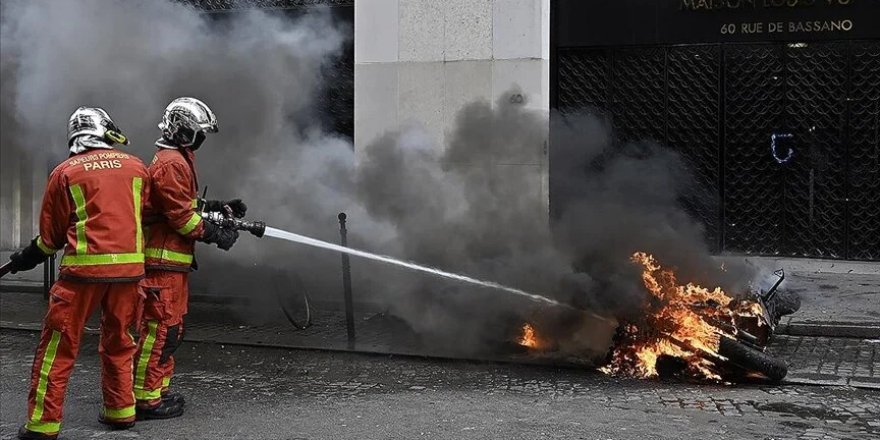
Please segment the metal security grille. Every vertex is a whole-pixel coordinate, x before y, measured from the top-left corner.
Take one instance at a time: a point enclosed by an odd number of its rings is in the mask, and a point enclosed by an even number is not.
[[[724,238],[723,245],[725,249],[766,254],[781,253],[783,248],[782,234],[783,224],[783,182],[781,178],[782,171],[770,154],[769,140],[772,133],[782,127],[784,90],[781,56],[781,48],[772,46],[731,46],[724,51],[723,66],[725,70],[724,97],[723,145],[715,145],[722,148],[725,164],[722,175],[724,193],[723,204]]]
[[[317,118],[324,129],[353,139],[354,123],[354,49],[353,38],[349,38],[340,52],[334,59],[326,60],[322,69],[323,87],[314,98]],[[206,12],[218,19],[255,9],[260,9],[292,18],[298,17],[315,8],[326,8],[336,22],[348,25],[353,33],[354,15],[354,0],[176,0],[197,9]]]
[[[849,49],[848,102],[846,124],[848,167],[847,171],[848,225],[847,234],[848,256],[857,259],[880,259],[880,42],[853,43]]]
[[[706,227],[707,238],[716,250],[720,247],[718,190],[719,186],[719,157],[717,147],[719,140],[719,82],[718,49],[712,46],[680,46],[668,48],[663,47],[616,49],[559,49],[558,61],[557,107],[563,111],[576,111],[586,108],[601,113],[613,122],[616,138],[622,142],[650,140],[662,143],[680,151],[700,184],[683,197],[685,205]]]
[[[784,208],[782,253],[790,255],[819,256],[840,258],[846,256],[846,145],[844,141],[844,128],[847,100],[847,48],[845,43],[814,43],[806,47],[784,47],[782,63],[784,70],[784,119],[780,128],[794,135],[791,147],[795,154],[789,162],[778,166],[782,173]]]
[[[718,87],[720,53],[715,46],[684,46],[669,49],[667,53],[666,100],[667,104],[666,143],[682,154],[692,171],[698,186],[694,187],[684,200],[685,206],[705,224],[707,239],[717,251],[720,247],[720,224],[719,181],[720,165],[718,151],[711,147],[719,144],[720,95]]]
[[[613,48],[557,48],[554,104],[562,112],[594,109],[611,121],[620,142],[650,139],[661,142],[682,153],[702,187],[685,196],[685,204],[706,226],[708,240],[718,250],[759,254],[880,260],[880,41],[834,41],[814,43],[724,44]]]

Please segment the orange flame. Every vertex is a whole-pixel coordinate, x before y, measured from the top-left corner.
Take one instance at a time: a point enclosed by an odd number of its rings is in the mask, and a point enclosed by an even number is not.
[[[535,330],[530,323],[525,323],[522,327],[522,334],[517,342],[521,345],[533,349],[539,348],[539,345]]]
[[[663,268],[652,255],[638,251],[630,259],[643,267],[642,280],[650,295],[645,304],[647,315],[645,320],[638,325],[630,324],[623,328],[621,341],[614,350],[611,362],[599,370],[608,374],[627,375],[644,378],[658,376],[657,365],[658,359],[665,355],[684,360],[690,373],[697,377],[716,380],[720,378],[711,359],[724,359],[718,353],[721,335],[734,336],[710,321],[732,324],[735,315],[750,316],[760,312],[760,307],[753,303],[733,308],[734,301],[720,288],[708,289],[692,283],[680,285],[673,270]]]

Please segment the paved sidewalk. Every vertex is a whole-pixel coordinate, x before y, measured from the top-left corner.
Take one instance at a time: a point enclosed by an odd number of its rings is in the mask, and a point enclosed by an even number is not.
[[[818,336],[880,338],[880,275],[795,272],[787,274],[785,288],[800,295],[802,302],[801,309],[796,313],[784,318],[778,331],[778,333],[803,336]]]
[[[749,256],[749,260],[761,260],[761,264],[769,263],[769,267],[779,267],[786,270],[786,278],[783,288],[796,292],[802,297],[802,308],[796,313],[783,319],[776,333],[798,336],[852,337],[857,338],[880,339],[880,263],[851,262],[826,260],[757,258]],[[43,284],[41,267],[32,271],[6,276],[0,282],[0,291],[13,292],[42,292]],[[216,302],[220,299],[234,303],[237,298],[212,296],[202,292],[195,291],[192,299],[194,303],[206,300]],[[231,312],[218,307],[205,315],[209,318],[217,313],[227,317]],[[269,318],[279,320],[279,324],[286,327],[286,323],[278,313]],[[326,311],[336,313],[333,305],[327,305]],[[363,320],[376,313],[369,313],[358,319]],[[6,253],[0,253],[0,260],[7,258]],[[237,307],[229,304],[226,309]],[[199,307],[209,308],[207,304]]]
[[[344,313],[334,306],[322,304],[312,305],[312,325],[304,330],[298,330],[287,321],[279,310],[264,313],[259,324],[243,320],[235,310],[236,307],[251,307],[246,305],[224,304],[212,304],[201,302],[190,303],[186,323],[185,340],[226,344],[333,350],[350,350],[373,353],[421,354],[417,339],[402,321],[378,312],[360,312],[355,314],[356,343],[352,348],[348,342]],[[5,292],[0,295],[0,327],[12,329],[37,330],[41,327],[46,305],[41,295],[33,293]],[[86,331],[96,333],[100,328],[97,313],[87,322]]]

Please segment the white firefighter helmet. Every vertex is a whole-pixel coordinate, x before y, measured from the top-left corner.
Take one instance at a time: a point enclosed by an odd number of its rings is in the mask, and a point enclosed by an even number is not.
[[[205,134],[218,132],[217,118],[205,103],[197,99],[189,97],[182,97],[174,100],[168,105],[164,113],[162,120],[158,126],[162,132],[163,140],[173,146],[197,149],[205,139]]]
[[[84,136],[90,136],[92,140],[100,141],[105,143],[109,146],[117,143],[127,145],[129,142],[127,138],[119,129],[105,110],[97,107],[80,107],[71,114],[68,124],[68,147],[72,146],[75,139]]]

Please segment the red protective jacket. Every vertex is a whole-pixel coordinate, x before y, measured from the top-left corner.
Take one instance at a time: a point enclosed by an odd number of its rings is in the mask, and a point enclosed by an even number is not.
[[[149,168],[151,187],[150,206],[146,217],[147,246],[145,250],[147,270],[190,271],[194,257],[195,240],[202,237],[204,230],[203,221],[197,211],[198,184],[194,163],[194,153],[188,149],[171,149],[159,148]]]
[[[55,168],[50,176],[43,199],[40,218],[40,234],[37,238],[37,245],[48,255],[64,248],[60,269],[60,279],[89,282],[132,282],[144,277],[143,240],[141,222],[143,205],[149,196],[149,180],[146,167],[137,157],[112,149],[92,149],[70,157]]]

